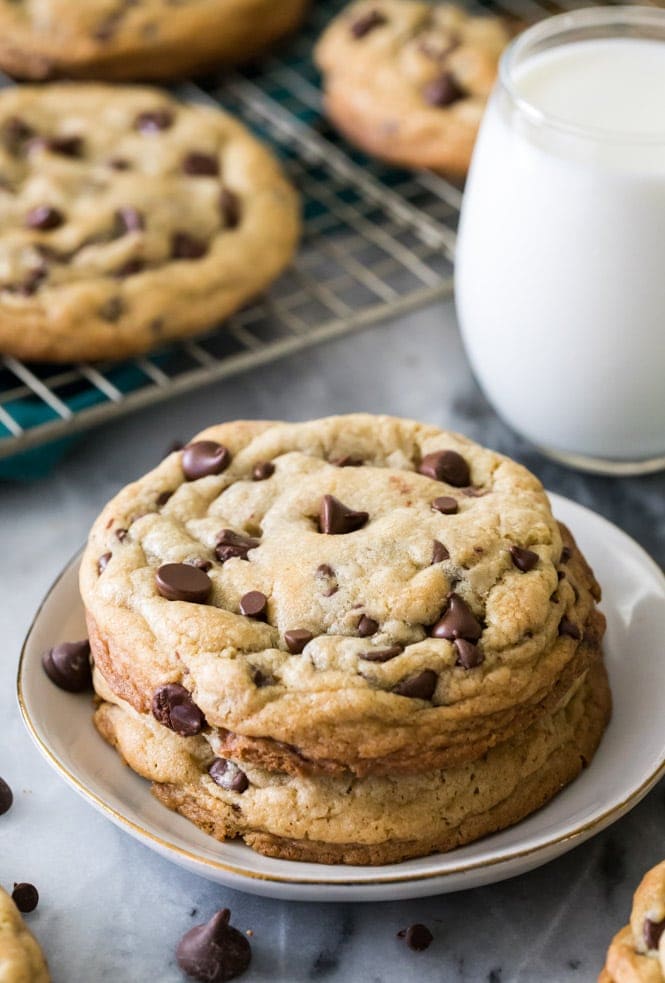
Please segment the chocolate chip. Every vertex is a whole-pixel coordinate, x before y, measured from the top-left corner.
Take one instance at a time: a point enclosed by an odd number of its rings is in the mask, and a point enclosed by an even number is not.
[[[662,935],[665,930],[665,919],[659,922],[655,922],[647,918],[644,923],[643,930],[644,940],[648,950],[657,950]]]
[[[145,269],[145,261],[137,256],[128,260],[115,270],[113,275],[117,278],[123,278],[140,273]]]
[[[188,481],[196,480],[206,476],[220,474],[228,467],[231,457],[227,448],[215,441],[205,440],[188,444],[184,449],[182,457],[182,466],[185,476]]]
[[[106,300],[99,310],[100,317],[107,321],[112,323],[117,322],[125,310],[125,304],[121,297],[115,296]]]
[[[184,232],[177,232],[172,235],[171,242],[171,257],[175,259],[197,259],[202,257],[208,252],[208,245],[204,240],[198,239]]]
[[[323,596],[329,597],[334,595],[338,590],[338,585],[336,581],[336,574],[333,568],[328,564],[323,563],[316,570],[316,577],[327,581],[327,585],[326,590],[323,591]]]
[[[170,499],[175,492],[169,490],[165,490],[158,495],[156,499],[156,506],[160,507],[164,506]]]
[[[41,205],[33,208],[27,213],[25,222],[26,227],[37,230],[46,231],[52,230],[61,226],[64,221],[64,217],[60,211],[54,207],[47,205]]]
[[[567,636],[575,640],[581,640],[581,632],[577,625],[564,616],[559,623],[558,632],[559,636]]]
[[[268,686],[275,685],[276,683],[275,679],[270,675],[265,673],[259,669],[255,669],[251,677],[254,684],[258,688],[262,688]]]
[[[0,778],[0,815],[4,815],[11,807],[13,803],[13,794],[11,788],[4,779]]]
[[[557,579],[559,582],[564,579],[565,579],[565,575],[566,576],[564,571],[559,570],[558,572],[557,570]]]
[[[124,528],[120,528],[116,530],[115,535],[119,542],[123,542],[126,538],[128,534],[128,529]]]
[[[112,552],[106,552],[99,557],[97,563],[97,567],[98,575],[102,574],[106,568],[112,556]]]
[[[415,951],[424,951],[429,947],[433,940],[433,936],[429,929],[424,925],[420,923],[416,923],[406,929],[402,930],[397,933],[398,937],[404,939],[409,948]]]
[[[264,461],[266,462],[257,463],[252,470],[252,481],[261,481],[269,479],[275,473],[275,465],[270,461]]]
[[[223,563],[232,558],[239,558],[243,560],[248,560],[248,552],[256,548],[260,545],[260,541],[251,537],[237,533],[229,529],[224,529],[219,535],[215,548],[215,556]]]
[[[131,165],[129,161],[123,158],[115,157],[109,159],[107,163],[113,169],[117,171],[125,171],[130,169]]]
[[[226,228],[235,228],[239,225],[241,217],[241,207],[239,197],[227,188],[222,188],[219,197],[219,207]]]
[[[528,549],[516,546],[511,546],[509,550],[513,564],[522,572],[530,572],[537,564],[540,556],[535,552]]]
[[[186,563],[168,563],[160,566],[156,574],[155,579],[158,592],[163,597],[171,601],[183,601],[202,604],[206,602],[212,589],[212,582],[206,573]]]
[[[357,628],[360,637],[368,637],[375,634],[378,630],[380,624],[375,620],[365,615],[362,615],[359,621]]]
[[[381,663],[387,662],[399,655],[403,652],[403,647],[399,645],[395,645],[388,648],[380,650],[372,650],[359,654],[359,657],[366,661]]]
[[[474,668],[484,662],[484,656],[478,646],[473,643],[462,638],[457,638],[454,642],[454,646],[456,650],[456,664],[466,669]]]
[[[477,641],[482,633],[482,627],[466,603],[458,594],[451,592],[448,596],[448,604],[442,616],[432,628],[431,633],[432,637],[454,640],[460,638],[470,641]]]
[[[341,467],[361,467],[365,462],[360,458],[354,457],[350,455],[345,455],[337,458],[330,459],[329,463],[334,466]]]
[[[63,136],[50,138],[45,141],[45,146],[50,152],[73,158],[79,158],[83,156],[84,148],[84,144],[83,139],[79,136]]]
[[[2,141],[4,145],[10,152],[15,153],[20,150],[24,143],[34,136],[34,129],[21,118],[15,116],[7,119],[4,124],[2,130]]]
[[[446,515],[456,514],[458,510],[458,503],[455,498],[448,496],[439,496],[432,501],[432,509]]]
[[[572,555],[572,551],[570,547],[564,546],[561,553],[560,560],[561,563],[567,563],[570,559]]]
[[[42,659],[42,665],[46,674],[52,682],[60,688],[69,692],[81,692],[91,687],[90,647],[88,639],[75,642],[64,642],[57,645],[43,654]]]
[[[173,125],[174,119],[174,114],[168,109],[164,108],[141,112],[136,118],[134,125],[135,129],[143,133],[152,133],[168,129]]]
[[[267,608],[267,598],[262,592],[254,590],[247,593],[240,598],[240,611],[244,616],[256,619],[264,619]]]
[[[462,487],[470,484],[470,474],[469,467],[465,459],[458,453],[452,450],[440,450],[426,455],[422,460],[418,469],[419,473],[439,481],[445,482],[456,487]]]
[[[387,19],[385,15],[378,10],[374,9],[369,11],[354,21],[351,25],[350,30],[353,37],[360,40],[376,28],[387,23]]]
[[[433,565],[449,559],[450,554],[444,545],[439,540],[434,540],[431,564]]]
[[[326,534],[346,534],[360,529],[367,523],[369,516],[368,512],[354,511],[331,495],[324,495],[321,501],[319,517],[319,532]]]
[[[208,154],[197,152],[191,152],[185,158],[183,162],[183,171],[187,174],[193,176],[217,176],[219,173],[219,161],[217,157]]]
[[[234,763],[223,758],[215,758],[209,768],[208,773],[215,783],[221,787],[228,790],[243,793],[249,786],[249,782],[245,773]]]
[[[490,491],[479,488],[476,488],[470,485],[469,487],[462,489],[462,494],[467,497],[478,498],[486,496]]]
[[[29,883],[15,883],[12,894],[12,898],[16,906],[21,913],[30,913],[37,907],[39,900],[39,893],[35,886]]]
[[[123,206],[116,211],[115,216],[117,228],[120,234],[142,231],[145,227],[144,217],[139,210],[131,206]]]
[[[206,573],[211,569],[213,565],[212,562],[203,558],[198,557],[184,561],[189,564]]]
[[[198,706],[194,703],[191,695],[187,689],[179,684],[171,683],[158,688],[153,694],[151,707],[153,715],[158,722],[183,737],[193,736],[200,733],[206,723],[204,715]]]
[[[393,693],[407,697],[425,700],[430,700],[434,693],[438,679],[437,673],[430,669],[426,669],[413,673],[401,680],[393,689]]]
[[[17,284],[7,284],[3,289],[22,296],[33,296],[48,274],[48,266],[44,263],[39,266],[32,269],[27,272],[23,281]]]
[[[284,633],[284,639],[288,650],[292,655],[301,654],[305,647],[314,636],[311,632],[305,629],[294,629],[288,630]]]
[[[251,950],[249,942],[243,934],[229,925],[230,911],[225,909],[216,913],[208,923],[191,929],[183,936],[176,950],[178,964],[183,971],[196,980],[206,983],[225,983],[242,974],[248,968],[251,958]]]
[[[437,78],[427,83],[422,90],[422,94],[425,102],[432,106],[442,108],[447,106],[463,98],[465,94],[450,72],[445,72]]]

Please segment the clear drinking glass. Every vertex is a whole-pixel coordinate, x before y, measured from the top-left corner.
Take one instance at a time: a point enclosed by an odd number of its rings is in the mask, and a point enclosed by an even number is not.
[[[611,7],[580,10],[542,21],[517,38],[503,55],[499,77],[480,129],[463,202],[456,265],[456,303],[464,344],[480,385],[505,421],[546,453],[573,466],[611,474],[648,473],[665,467],[665,74],[665,11],[646,7]]]

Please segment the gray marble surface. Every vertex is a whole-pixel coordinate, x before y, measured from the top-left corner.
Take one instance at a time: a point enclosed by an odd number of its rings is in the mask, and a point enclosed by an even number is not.
[[[595,980],[609,938],[627,919],[631,893],[642,872],[665,856],[665,785],[661,784],[630,814],[607,831],[567,855],[527,875],[489,887],[417,901],[367,904],[304,904],[266,900],[226,890],[170,865],[111,825],[63,784],[34,750],[20,721],[14,695],[15,667],[22,639],[43,592],[83,539],[98,510],[123,484],[152,467],[172,440],[187,437],[206,424],[240,416],[297,419],[353,410],[386,411],[453,427],[526,463],[553,489],[601,512],[637,539],[662,565],[665,560],[665,476],[616,480],[579,475],[548,462],[509,432],[485,403],[470,375],[457,334],[452,306],[448,302],[390,324],[384,324],[121,421],[84,437],[50,478],[32,485],[0,485],[0,512],[3,651],[0,663],[0,772],[16,790],[16,805],[0,821],[0,884],[31,880],[41,889],[41,904],[29,921],[48,954],[55,983],[114,981],[173,983],[182,979],[174,960],[174,946],[181,933],[222,906],[230,906],[236,926],[254,931],[254,958],[247,981],[369,983],[409,980],[484,983],[551,983]],[[436,939],[427,953],[413,953],[395,937],[398,930],[418,920],[430,925]]]

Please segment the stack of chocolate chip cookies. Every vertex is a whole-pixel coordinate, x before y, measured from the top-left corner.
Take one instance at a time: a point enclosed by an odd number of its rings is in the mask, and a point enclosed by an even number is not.
[[[268,855],[327,863],[382,864],[456,847],[516,822],[548,801],[591,760],[609,718],[610,696],[600,648],[605,622],[596,607],[599,587],[569,532],[555,521],[541,483],[523,467],[456,434],[406,420],[355,414],[305,423],[237,422],[211,428],[112,499],[93,526],[79,577],[88,621],[98,703],[95,724],[135,771],[152,781],[156,796],[220,840],[237,837]]]

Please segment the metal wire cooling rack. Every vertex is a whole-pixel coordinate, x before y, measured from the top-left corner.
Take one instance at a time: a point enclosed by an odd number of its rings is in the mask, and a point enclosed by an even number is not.
[[[177,89],[184,98],[219,103],[239,115],[262,137],[272,143],[304,199],[304,238],[295,264],[266,295],[205,337],[171,345],[153,354],[121,363],[28,366],[6,355],[0,364],[0,458],[73,434],[117,416],[207,384],[385,318],[410,310],[451,292],[455,238],[462,189],[432,174],[408,174],[370,161],[339,141],[322,119],[317,75],[311,60],[311,47],[326,23],[344,4],[343,0],[316,3],[307,27],[279,57],[272,57],[255,73],[237,74],[205,89],[188,82]],[[500,9],[527,22],[566,6],[523,0],[502,0]]]

